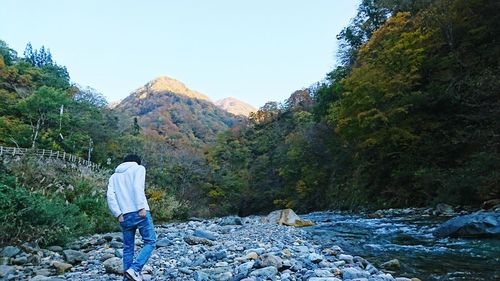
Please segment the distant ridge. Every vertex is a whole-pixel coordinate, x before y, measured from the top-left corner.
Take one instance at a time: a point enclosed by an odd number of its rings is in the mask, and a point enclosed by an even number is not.
[[[235,115],[240,115],[248,117],[251,112],[256,112],[257,110],[256,108],[249,104],[239,100],[233,97],[229,97],[217,101],[216,100],[215,105]]]

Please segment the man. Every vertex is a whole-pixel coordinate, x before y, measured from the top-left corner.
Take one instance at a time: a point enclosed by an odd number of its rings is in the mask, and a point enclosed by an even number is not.
[[[136,155],[127,155],[122,163],[115,169],[115,173],[110,177],[108,185],[107,196],[108,205],[112,213],[118,220],[122,229],[124,246],[123,255],[123,267],[125,276],[131,280],[138,281],[142,281],[141,270],[148,260],[155,248],[156,240],[156,236],[149,206],[144,192],[145,184],[145,168],[141,165],[141,159]],[[135,232],[139,229],[144,245],[134,262]]]

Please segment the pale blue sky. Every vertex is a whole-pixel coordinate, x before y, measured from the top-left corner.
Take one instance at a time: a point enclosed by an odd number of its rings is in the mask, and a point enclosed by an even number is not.
[[[124,0],[116,1],[94,0],[63,1],[57,0],[1,0],[0,5],[0,38],[21,55],[28,41],[37,49],[43,45],[49,47],[56,62],[67,67],[73,82],[92,87],[104,94],[109,101],[121,99],[153,78],[166,75],[184,82],[189,88],[205,93],[214,100],[232,96],[259,107],[268,101],[283,101],[295,90],[307,87],[323,78],[336,62],[336,52],[338,44],[335,37],[355,14],[359,0],[212,0],[142,1]]]

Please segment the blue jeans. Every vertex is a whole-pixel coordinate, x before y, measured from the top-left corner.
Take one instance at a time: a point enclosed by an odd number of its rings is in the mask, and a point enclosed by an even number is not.
[[[150,257],[156,245],[156,236],[152,219],[150,212],[148,210],[145,217],[140,217],[137,212],[128,213],[123,215],[124,221],[119,223],[122,229],[124,246],[123,253],[123,267],[124,271],[131,268],[140,273],[143,267]],[[135,235],[137,229],[139,229],[140,234],[144,243],[143,247],[134,263],[134,257]]]

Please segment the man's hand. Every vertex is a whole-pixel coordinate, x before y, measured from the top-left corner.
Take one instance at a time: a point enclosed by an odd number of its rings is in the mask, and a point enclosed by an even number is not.
[[[125,221],[124,220],[123,214],[120,214],[118,217],[118,221],[121,222]]]
[[[138,215],[141,217],[145,217],[146,215],[146,210],[145,209],[141,209],[140,211],[139,209]]]

